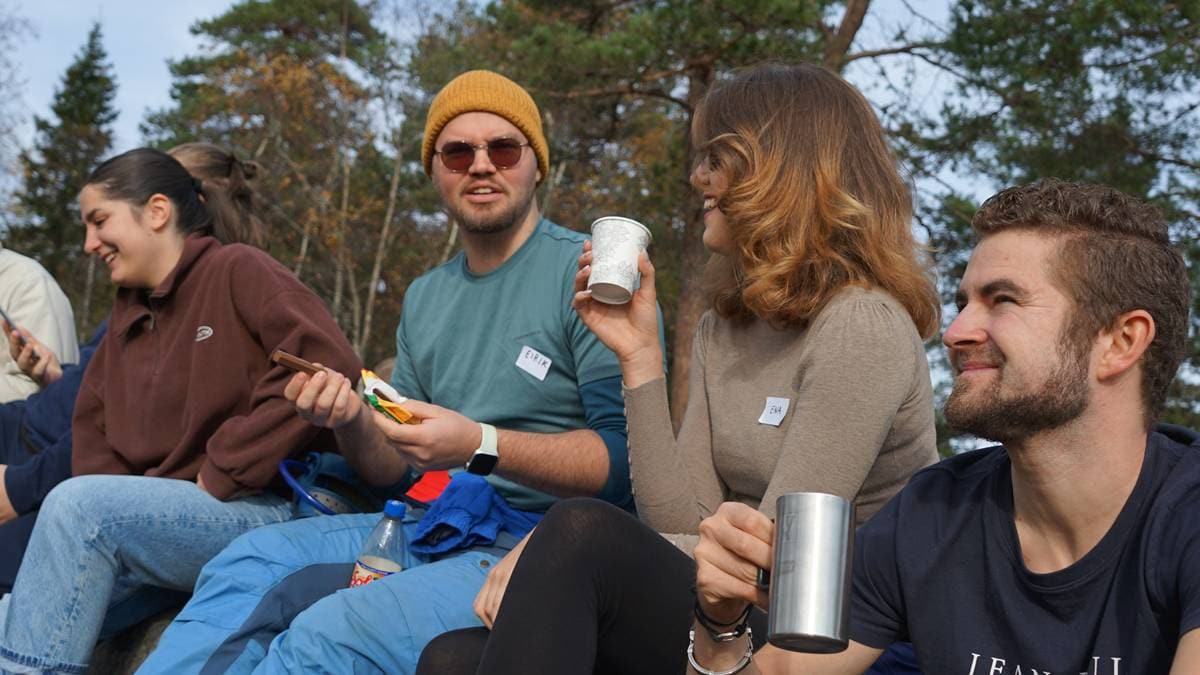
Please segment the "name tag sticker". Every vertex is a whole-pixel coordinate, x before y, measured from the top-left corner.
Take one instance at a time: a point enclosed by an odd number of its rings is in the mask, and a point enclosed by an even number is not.
[[[540,381],[544,381],[552,362],[549,358],[529,346],[523,346],[515,365]]]
[[[781,423],[787,412],[790,404],[790,399],[779,397],[767,397],[764,409],[757,423],[778,427]]]

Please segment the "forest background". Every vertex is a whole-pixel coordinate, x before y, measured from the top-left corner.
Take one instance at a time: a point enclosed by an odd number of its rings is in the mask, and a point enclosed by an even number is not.
[[[708,88],[737,69],[765,61],[811,61],[840,72],[874,103],[914,193],[916,236],[929,247],[947,309],[972,246],[969,223],[979,199],[1003,187],[1046,176],[1105,183],[1154,202],[1167,215],[1197,287],[1200,273],[1200,0],[946,0],[947,12],[928,17],[909,0],[506,0],[492,3],[419,0],[245,0],[190,27],[201,47],[171,64],[170,104],[147,113],[140,127],[145,144],[165,148],[194,139],[218,143],[261,165],[257,185],[267,207],[270,252],[320,295],[368,364],[391,355],[405,288],[415,277],[457,252],[458,228],[438,208],[437,197],[419,162],[421,135],[427,103],[444,83],[463,70],[489,67],[528,87],[542,109],[551,149],[551,170],[538,195],[546,216],[579,231],[600,215],[624,214],[649,225],[668,332],[672,406],[677,415],[685,400],[693,328],[705,307],[700,201],[686,182],[694,155],[687,133],[696,104]],[[106,56],[103,24],[97,23],[58,85],[49,116],[34,118],[34,139],[25,147],[15,140],[13,110],[5,105],[18,85],[11,57],[29,29],[16,8],[0,3],[0,158],[0,186],[0,237],[5,245],[36,258],[56,276],[71,300],[83,336],[109,312],[114,289],[84,254],[75,198],[89,169],[112,152],[115,93],[121,80]],[[1193,310],[1192,354],[1172,389],[1166,418],[1200,428],[1197,320]],[[944,353],[935,338],[928,351],[940,402],[948,391]],[[954,436],[938,418],[942,452],[974,443]]]

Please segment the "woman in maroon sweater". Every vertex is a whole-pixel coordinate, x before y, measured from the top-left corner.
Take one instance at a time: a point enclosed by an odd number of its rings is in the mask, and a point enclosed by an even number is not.
[[[279,347],[348,374],[358,373],[360,363],[321,301],[281,265],[255,247],[220,242],[236,238],[237,223],[224,215],[227,195],[194,178],[172,157],[156,150],[138,149],[106,161],[92,173],[80,195],[80,210],[86,230],[85,250],[103,260],[118,291],[107,333],[85,375],[73,418],[73,474],[46,498],[12,593],[0,600],[0,671],[32,668],[82,673],[101,628],[115,629],[138,620],[161,606],[162,589],[190,591],[203,564],[243,531],[290,517],[290,502],[271,491],[279,459],[312,449],[332,447],[332,440],[296,416],[282,391],[291,373],[269,363],[270,352]]]

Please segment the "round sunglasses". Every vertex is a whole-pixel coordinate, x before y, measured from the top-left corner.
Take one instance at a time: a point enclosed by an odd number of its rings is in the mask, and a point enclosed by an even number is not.
[[[444,144],[441,149],[434,153],[439,155],[446,169],[453,173],[465,173],[474,162],[476,150],[486,149],[489,161],[499,170],[506,170],[518,164],[523,154],[523,150],[530,143],[523,143],[511,138],[498,138],[483,144],[474,145],[463,141],[454,141]]]

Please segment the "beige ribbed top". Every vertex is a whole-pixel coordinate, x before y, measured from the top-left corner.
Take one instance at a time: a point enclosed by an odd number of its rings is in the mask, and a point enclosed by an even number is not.
[[[880,291],[849,287],[834,297],[806,328],[777,329],[762,320],[739,326],[708,312],[700,320],[694,341],[687,408],[677,439],[671,427],[665,380],[659,379],[624,392],[629,429],[629,450],[635,498],[640,519],[656,531],[693,536],[667,536],[690,553],[700,521],[724,501],[742,501],[773,518],[778,495],[798,491],[827,492],[855,500],[857,525],[865,521],[905,484],[913,472],[937,460],[930,375],[921,338],[906,311],[892,296]],[[786,398],[789,406],[778,427],[758,422],[770,397]]]

